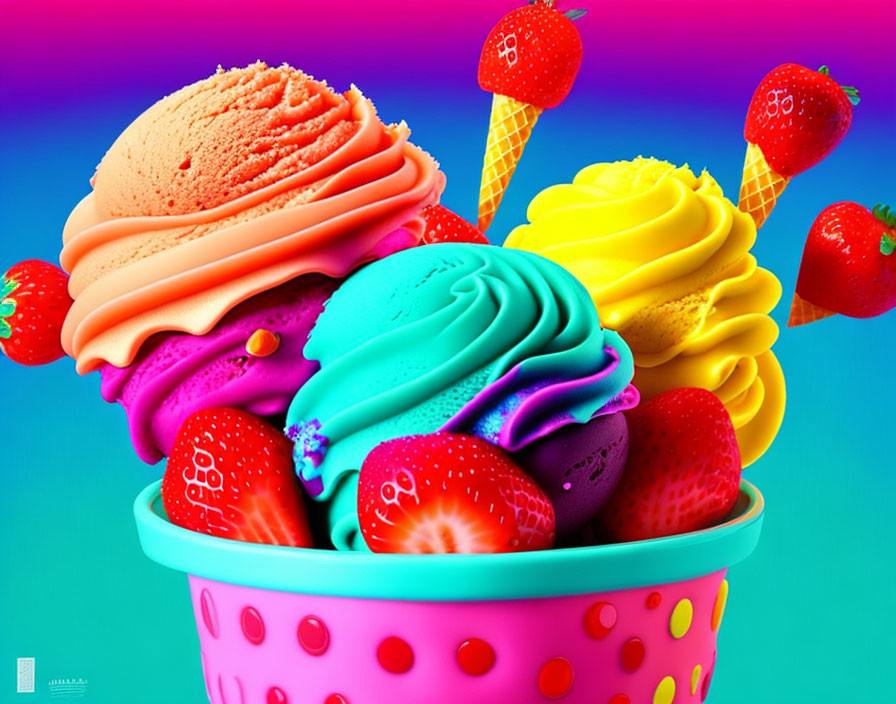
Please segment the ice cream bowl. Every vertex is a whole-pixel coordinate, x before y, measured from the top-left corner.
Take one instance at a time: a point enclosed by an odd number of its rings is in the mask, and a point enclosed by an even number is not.
[[[665,704],[705,701],[715,666],[717,634],[728,594],[726,568],[748,556],[758,541],[763,515],[763,497],[753,485],[743,481],[735,508],[721,524],[698,532],[629,543],[499,555],[391,555],[258,545],[208,536],[178,527],[166,520],[158,481],[140,492],[134,507],[140,541],[147,556],[161,564],[188,573],[208,696],[211,704],[427,704],[560,701],[617,704]]]

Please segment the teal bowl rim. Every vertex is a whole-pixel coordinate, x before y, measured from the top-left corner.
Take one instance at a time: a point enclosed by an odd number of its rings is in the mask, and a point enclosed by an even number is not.
[[[142,490],[133,504],[139,539],[145,554],[162,565],[214,581],[264,589],[306,594],[413,601],[469,601],[518,599],[583,594],[672,583],[703,576],[728,567],[748,556],[757,545],[764,511],[764,499],[754,485],[742,480],[736,505],[724,522],[704,530],[657,539],[626,543],[519,553],[475,555],[422,555],[366,553],[255,544],[215,537],[181,528],[167,521],[160,497],[160,480]]]

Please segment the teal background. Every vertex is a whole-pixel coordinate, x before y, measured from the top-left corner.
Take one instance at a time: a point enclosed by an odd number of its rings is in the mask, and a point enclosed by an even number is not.
[[[838,317],[782,333],[775,348],[788,380],[787,414],[775,445],[745,476],[766,495],[767,512],[759,548],[729,573],[731,593],[719,645],[719,659],[709,701],[717,704],[884,702],[896,697],[891,675],[896,654],[896,545],[893,347],[896,343],[896,313],[865,322]],[[24,369],[0,359],[0,472],[0,702],[50,702],[48,679],[85,678],[87,703],[203,702],[204,691],[185,576],[151,563],[140,551],[131,514],[132,500],[163,468],[143,466],[130,447],[124,413],[100,400],[98,375],[78,378],[69,359],[44,368]],[[376,103],[385,121],[408,120],[415,140],[438,158],[449,178],[444,203],[473,219],[490,98],[475,86],[476,47],[494,19],[515,3],[469,3],[467,20],[439,27],[418,13],[398,26],[387,17],[352,21],[347,1],[330,20],[348,25],[331,50],[318,42],[310,52],[287,28],[242,38],[236,30],[204,42],[160,36],[166,50],[147,48],[139,25],[130,28],[132,43],[116,35],[116,55],[107,56],[96,36],[105,16],[57,18],[53,4],[4,3],[0,30],[20,48],[15,66],[4,60],[0,84],[7,95],[0,120],[0,269],[29,256],[55,261],[66,214],[85,193],[95,165],[122,128],[159,96],[210,73],[218,62],[235,66],[259,57],[308,67],[341,89],[354,79]],[[753,252],[782,282],[786,296],[773,315],[784,326],[807,228],[821,208],[837,200],[896,202],[892,155],[896,120],[891,57],[875,37],[893,37],[893,3],[858,2],[845,9],[781,11],[775,36],[800,36],[798,45],[771,41],[765,51],[743,56],[749,40],[732,31],[721,44],[711,18],[665,26],[675,44],[639,45],[644,13],[616,2],[594,7],[591,21],[611,43],[586,42],[586,67],[568,102],[541,118],[490,234],[497,241],[522,220],[530,196],[592,162],[651,155],[710,169],[730,196],[737,193],[743,156],[742,119],[752,88],[765,71],[784,61],[831,65],[835,76],[864,89],[852,130],[832,156],[791,183],[761,234]],[[37,657],[37,694],[15,695],[14,658]],[[837,30],[858,20],[878,30],[836,43]],[[200,6],[183,3],[187,19],[177,20],[199,33]],[[830,34],[825,46],[806,39],[806,23]],[[133,64],[134,80],[103,80],[103,75]],[[52,44],[43,25],[56,21]],[[685,2],[694,11],[711,6]]]

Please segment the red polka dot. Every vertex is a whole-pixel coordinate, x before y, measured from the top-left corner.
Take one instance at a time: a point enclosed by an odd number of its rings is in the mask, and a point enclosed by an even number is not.
[[[398,674],[404,673],[411,669],[414,663],[414,653],[410,646],[402,639],[394,636],[390,636],[382,641],[377,649],[377,658],[382,667],[387,671],[391,673]]]
[[[609,700],[608,704],[630,704],[631,700],[627,695],[621,694],[616,694]]]
[[[266,704],[288,704],[288,700],[286,694],[278,687],[274,686],[267,691]]]
[[[623,644],[620,657],[622,668],[628,672],[633,672],[637,670],[643,662],[645,655],[645,648],[643,642],[638,638],[631,638]]]
[[[646,602],[646,608],[652,610],[658,608],[661,603],[662,598],[659,592],[653,592],[648,595]]]
[[[538,690],[546,697],[550,699],[558,699],[566,695],[572,686],[573,678],[573,671],[571,665],[566,659],[558,657],[550,660],[542,667],[538,675]]]
[[[585,616],[585,629],[587,634],[594,639],[601,639],[607,636],[616,624],[617,620],[617,612],[615,608],[612,604],[605,602],[597,602],[588,609]]]
[[[324,702],[324,704],[349,704],[348,700],[342,695],[337,693],[335,693],[328,696]]]
[[[215,638],[219,638],[219,627],[216,609],[214,602],[210,593],[207,589],[203,589],[200,596],[200,603],[202,619],[209,633]]]
[[[265,635],[265,628],[263,620],[257,610],[252,607],[246,607],[242,610],[240,622],[242,630],[245,636],[252,644],[259,645],[264,641]]]
[[[308,653],[314,656],[319,656],[325,653],[329,646],[330,638],[328,629],[322,620],[313,616],[306,616],[300,623],[297,630],[297,637],[302,648]]]
[[[493,648],[486,642],[477,638],[472,638],[462,643],[457,650],[457,660],[462,670],[466,673],[473,676],[479,676],[489,671],[495,663],[495,654]]]

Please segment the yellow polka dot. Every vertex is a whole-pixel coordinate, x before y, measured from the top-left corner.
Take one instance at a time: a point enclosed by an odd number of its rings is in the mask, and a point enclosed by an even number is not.
[[[727,580],[722,580],[718,592],[712,614],[711,627],[713,631],[717,631],[721,623],[727,600],[728,592],[728,584]]]
[[[670,676],[668,676],[663,678],[655,690],[653,698],[653,704],[671,704],[674,698],[676,688],[674,679]]]
[[[692,696],[696,694],[697,689],[702,671],[702,666],[698,664],[694,668],[692,672],[691,681],[691,694]]]
[[[686,598],[679,601],[674,608],[671,616],[669,625],[672,636],[677,639],[683,637],[689,629],[693,618],[693,607],[691,601]]]

